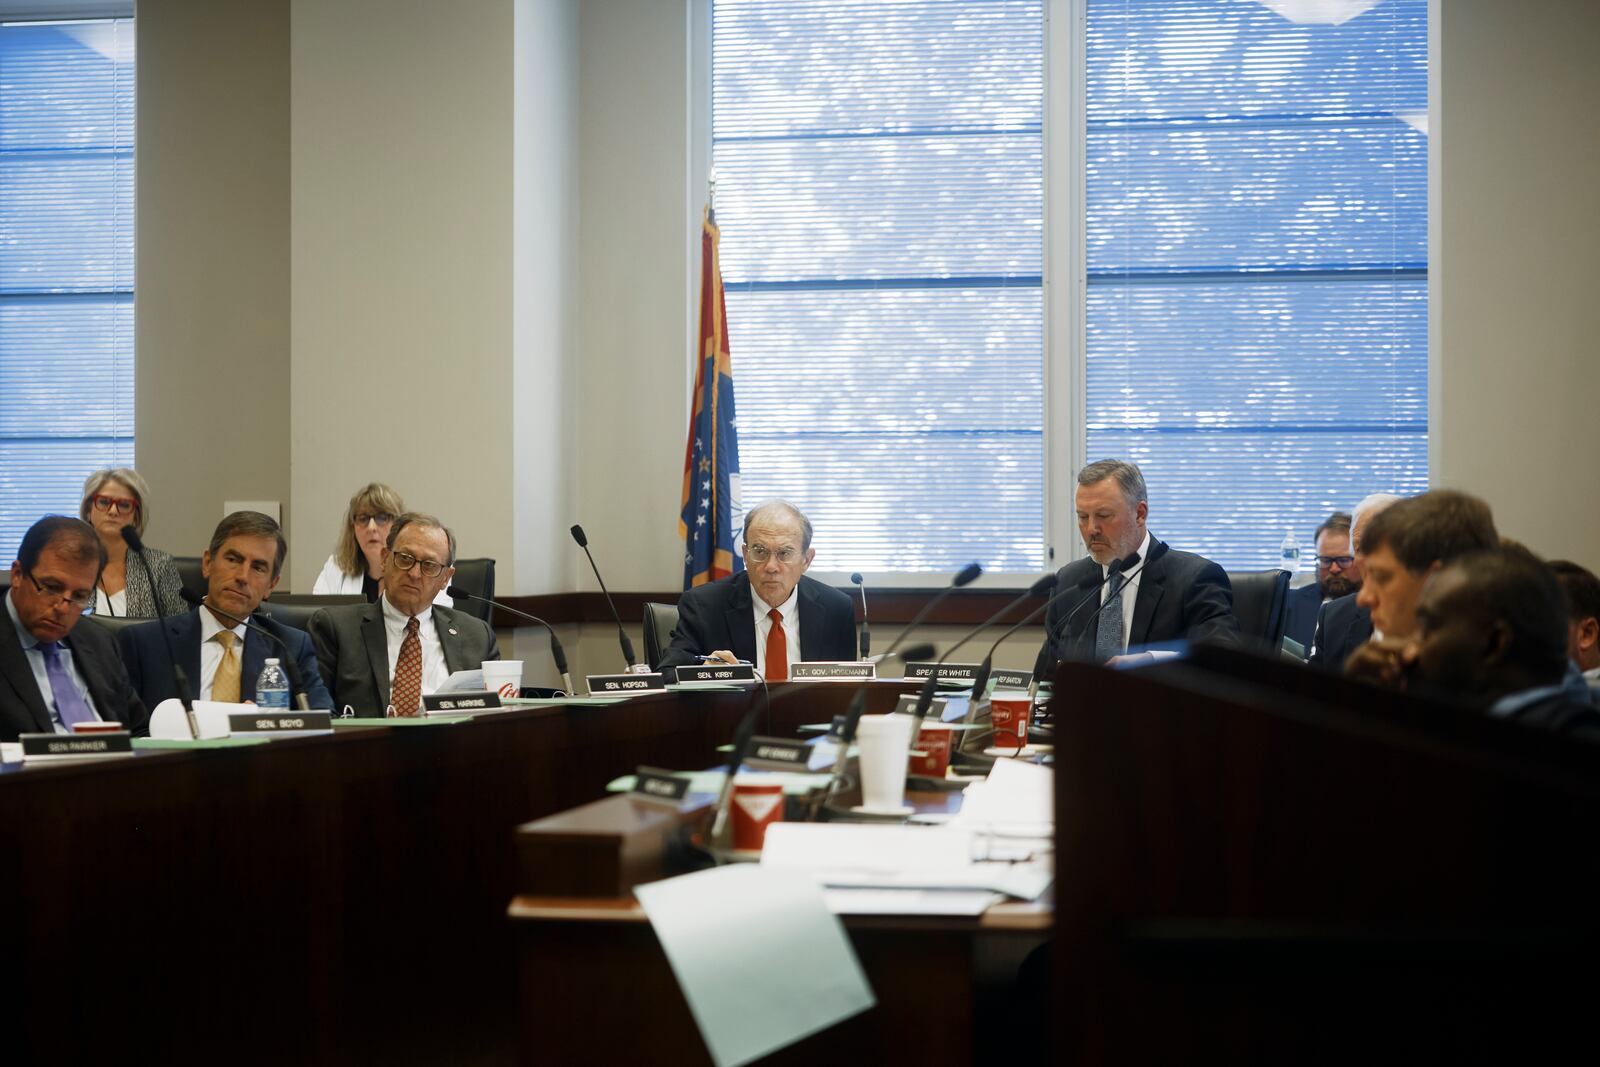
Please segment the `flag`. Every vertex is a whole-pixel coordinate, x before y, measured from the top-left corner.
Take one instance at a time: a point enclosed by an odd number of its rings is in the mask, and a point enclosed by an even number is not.
[[[685,544],[684,588],[730,576],[745,569],[739,551],[742,521],[735,408],[722,280],[718,255],[719,232],[709,205],[704,216],[702,238],[702,274],[699,341],[694,396],[683,477],[679,533]]]

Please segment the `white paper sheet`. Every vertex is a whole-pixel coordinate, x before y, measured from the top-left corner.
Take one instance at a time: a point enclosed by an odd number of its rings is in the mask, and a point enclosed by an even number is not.
[[[819,885],[803,876],[741,863],[638,886],[635,892],[662,945],[716,1065],[737,1067],[873,1007],[876,1001],[841,923],[827,908]]]

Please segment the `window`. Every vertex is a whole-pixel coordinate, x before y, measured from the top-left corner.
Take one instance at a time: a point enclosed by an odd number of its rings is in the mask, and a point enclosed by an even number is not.
[[[1043,473],[1043,14],[1040,0],[953,2],[714,0],[712,30],[712,138],[730,346],[737,399],[744,504],[785,496],[806,510],[818,529],[818,569],[951,573],[975,558],[992,571],[1037,572],[1045,565]]]
[[[84,477],[95,468],[133,462],[134,29],[132,19],[107,20],[0,25],[0,552],[14,552],[25,529],[44,513],[76,514]]]
[[[1377,490],[1409,494],[1427,488],[1427,0],[1321,4],[1280,0],[1087,0],[1086,436],[1088,458],[1115,456],[1141,463],[1151,492],[1151,529],[1163,539],[1239,570],[1275,566],[1283,535],[1292,529],[1305,546],[1321,519]],[[1355,17],[1340,22],[1301,22],[1320,8]]]

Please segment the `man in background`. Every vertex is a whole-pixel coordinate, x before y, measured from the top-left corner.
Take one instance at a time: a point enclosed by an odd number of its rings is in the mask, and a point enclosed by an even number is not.
[[[1317,581],[1290,592],[1287,602],[1285,636],[1296,642],[1303,651],[1311,647],[1320,610],[1324,602],[1358,592],[1361,582],[1361,569],[1351,547],[1351,515],[1343,512],[1334,512],[1316,529],[1313,540],[1317,563]]]

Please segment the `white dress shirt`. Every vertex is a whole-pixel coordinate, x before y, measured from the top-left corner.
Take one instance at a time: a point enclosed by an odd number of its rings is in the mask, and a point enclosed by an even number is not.
[[[798,582],[784,604],[778,607],[782,621],[786,642],[787,660],[785,678],[789,675],[788,666],[802,661],[798,620]],[[755,669],[760,676],[766,677],[766,653],[767,641],[773,622],[768,615],[773,606],[766,604],[752,586],[752,605],[754,617],[756,640],[756,654]]]
[[[126,615],[126,604],[127,590],[126,586],[115,594],[107,595],[103,587],[97,585],[94,614],[121,617]]]
[[[1134,611],[1138,589],[1144,568],[1150,549],[1151,537],[1147,530],[1139,549],[1139,561],[1125,573],[1129,575],[1121,585],[1122,647],[1125,651],[1130,645]],[[1101,589],[1100,601],[1103,606],[1112,586],[1110,582],[1106,582]],[[1102,564],[1102,580],[1106,579],[1109,574],[1110,567]]]
[[[416,617],[419,624],[418,632],[422,655],[422,695],[434,693],[444,684],[450,673],[445,661],[431,608]],[[388,680],[392,684],[409,617],[399,610],[384,595],[379,598],[385,627],[388,673]]]
[[[223,656],[223,646],[212,637],[227,628],[235,634],[234,653],[240,665],[240,695],[242,700],[245,688],[253,688],[253,680],[247,680],[243,673],[244,643],[247,631],[243,624],[228,628],[209,610],[203,606],[199,610],[201,629],[201,645],[200,650],[201,672],[199,699],[211,701],[214,682]]]
[[[42,699],[48,711],[55,734],[66,734],[71,732],[61,720],[48,674],[44,653],[38,649],[39,642],[22,623],[8,591],[5,597],[6,607],[29,664]],[[58,651],[69,678],[97,719],[102,719],[89,692],[86,682],[77,667],[71,649],[62,643]]]

